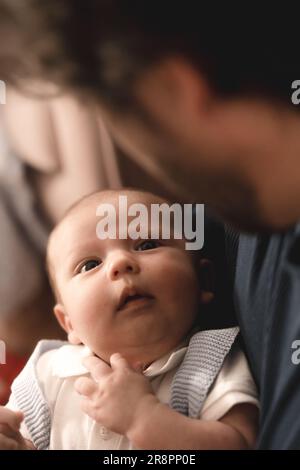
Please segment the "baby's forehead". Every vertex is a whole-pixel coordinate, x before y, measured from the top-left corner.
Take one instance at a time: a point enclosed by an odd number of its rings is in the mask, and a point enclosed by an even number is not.
[[[106,210],[108,205],[118,210],[123,209],[127,211],[132,204],[142,204],[148,208],[153,204],[159,204],[168,203],[166,200],[151,193],[136,191],[105,191],[100,193],[96,193],[84,199],[70,209],[65,216],[52,232],[49,238],[48,247],[48,257],[51,258],[52,254],[56,252],[56,247],[60,248],[61,243],[66,242],[74,237],[78,237],[78,233],[87,234],[88,230],[93,234],[96,234],[97,216],[101,209]]]
[[[82,200],[69,211],[61,222],[61,226],[64,228],[69,225],[79,225],[82,220],[90,220],[93,224],[97,217],[105,213],[109,213],[109,209],[113,208],[116,215],[126,212],[129,219],[130,215],[130,209],[134,205],[138,204],[139,208],[142,206],[147,209],[150,215],[152,205],[160,205],[168,202],[167,201],[158,196],[146,192],[132,191],[123,192],[113,191],[105,191],[102,193],[96,194]]]
[[[167,203],[167,201],[161,197],[147,192],[135,190],[130,191],[105,191],[100,197],[96,197],[90,200],[94,205],[94,208],[102,204],[111,204],[117,207],[126,205],[129,206],[132,204],[143,204],[147,206],[153,204],[158,204]]]
[[[159,196],[147,192],[131,190],[125,191],[115,191],[109,190],[94,194],[89,197],[85,198],[77,204],[70,210],[69,214],[78,213],[88,210],[94,211],[103,204],[108,204],[113,206],[116,208],[121,206],[123,208],[137,203],[146,205],[167,203],[167,201]]]

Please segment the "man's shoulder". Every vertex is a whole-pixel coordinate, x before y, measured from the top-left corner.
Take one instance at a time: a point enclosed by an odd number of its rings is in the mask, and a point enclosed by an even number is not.
[[[272,344],[276,344],[280,337],[280,343],[287,341],[286,347],[288,351],[293,338],[288,330],[295,331],[299,328],[299,292],[300,270],[300,224],[285,232],[262,235],[239,235],[238,255],[235,276],[234,290],[236,313],[246,346],[247,351],[253,372],[258,383],[262,380],[265,363],[269,356]],[[286,321],[289,317],[289,329]]]
[[[269,275],[267,268],[272,267],[272,273],[287,268],[291,263],[295,267],[300,267],[300,224],[298,224],[286,231],[267,234],[256,234],[252,235],[246,234],[239,234],[239,240],[237,252],[237,265],[242,272],[243,268],[249,272],[249,268],[252,268],[256,273],[260,271]]]

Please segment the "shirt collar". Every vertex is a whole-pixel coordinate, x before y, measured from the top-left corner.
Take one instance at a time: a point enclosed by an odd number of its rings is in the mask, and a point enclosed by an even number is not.
[[[58,349],[56,354],[51,358],[51,362],[53,375],[57,376],[61,378],[65,378],[87,374],[89,373],[82,363],[83,359],[93,355],[92,351],[87,346],[77,345],[67,345]],[[186,341],[181,343],[178,347],[152,363],[143,372],[146,377],[154,377],[166,373],[179,365],[182,361],[187,350]]]
[[[184,346],[176,349],[168,353],[161,358],[158,359],[151,364],[143,372],[146,377],[154,377],[159,375],[164,374],[169,371],[178,366],[182,361],[186,352],[187,348],[188,347]]]
[[[65,345],[58,349],[55,355],[53,355],[51,359],[51,363],[53,375],[57,376],[61,378],[84,375],[89,373],[87,369],[83,366],[82,362],[84,358],[88,357],[93,355],[92,351],[86,346],[80,345]]]

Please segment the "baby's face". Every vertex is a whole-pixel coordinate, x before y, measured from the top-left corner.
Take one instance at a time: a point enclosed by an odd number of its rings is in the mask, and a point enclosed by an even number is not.
[[[108,202],[117,208],[118,194],[99,200],[92,200],[67,217],[58,229],[50,243],[50,257],[61,302],[54,311],[74,342],[74,337],[89,347],[97,355],[107,361],[112,353],[121,352],[132,364],[137,358],[145,363],[151,362],[176,346],[190,330],[198,312],[200,301],[200,290],[192,255],[184,247],[184,240],[118,239],[99,240],[96,234],[96,226],[99,219],[96,215],[96,209],[99,204]],[[162,203],[160,199],[154,200],[154,196],[140,193],[128,193],[128,204],[139,202],[148,206],[152,203]]]

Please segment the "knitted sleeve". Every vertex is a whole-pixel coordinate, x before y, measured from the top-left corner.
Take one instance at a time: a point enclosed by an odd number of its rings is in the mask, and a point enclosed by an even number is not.
[[[23,436],[30,439],[38,450],[44,450],[48,449],[50,440],[51,420],[51,411],[49,405],[46,401],[38,380],[36,369],[37,363],[41,355],[53,349],[57,349],[67,343],[63,341],[49,340],[43,340],[38,343],[31,357],[22,371],[12,384],[12,394],[9,403],[13,404],[13,407],[20,410],[24,413],[25,431],[29,435]]]

